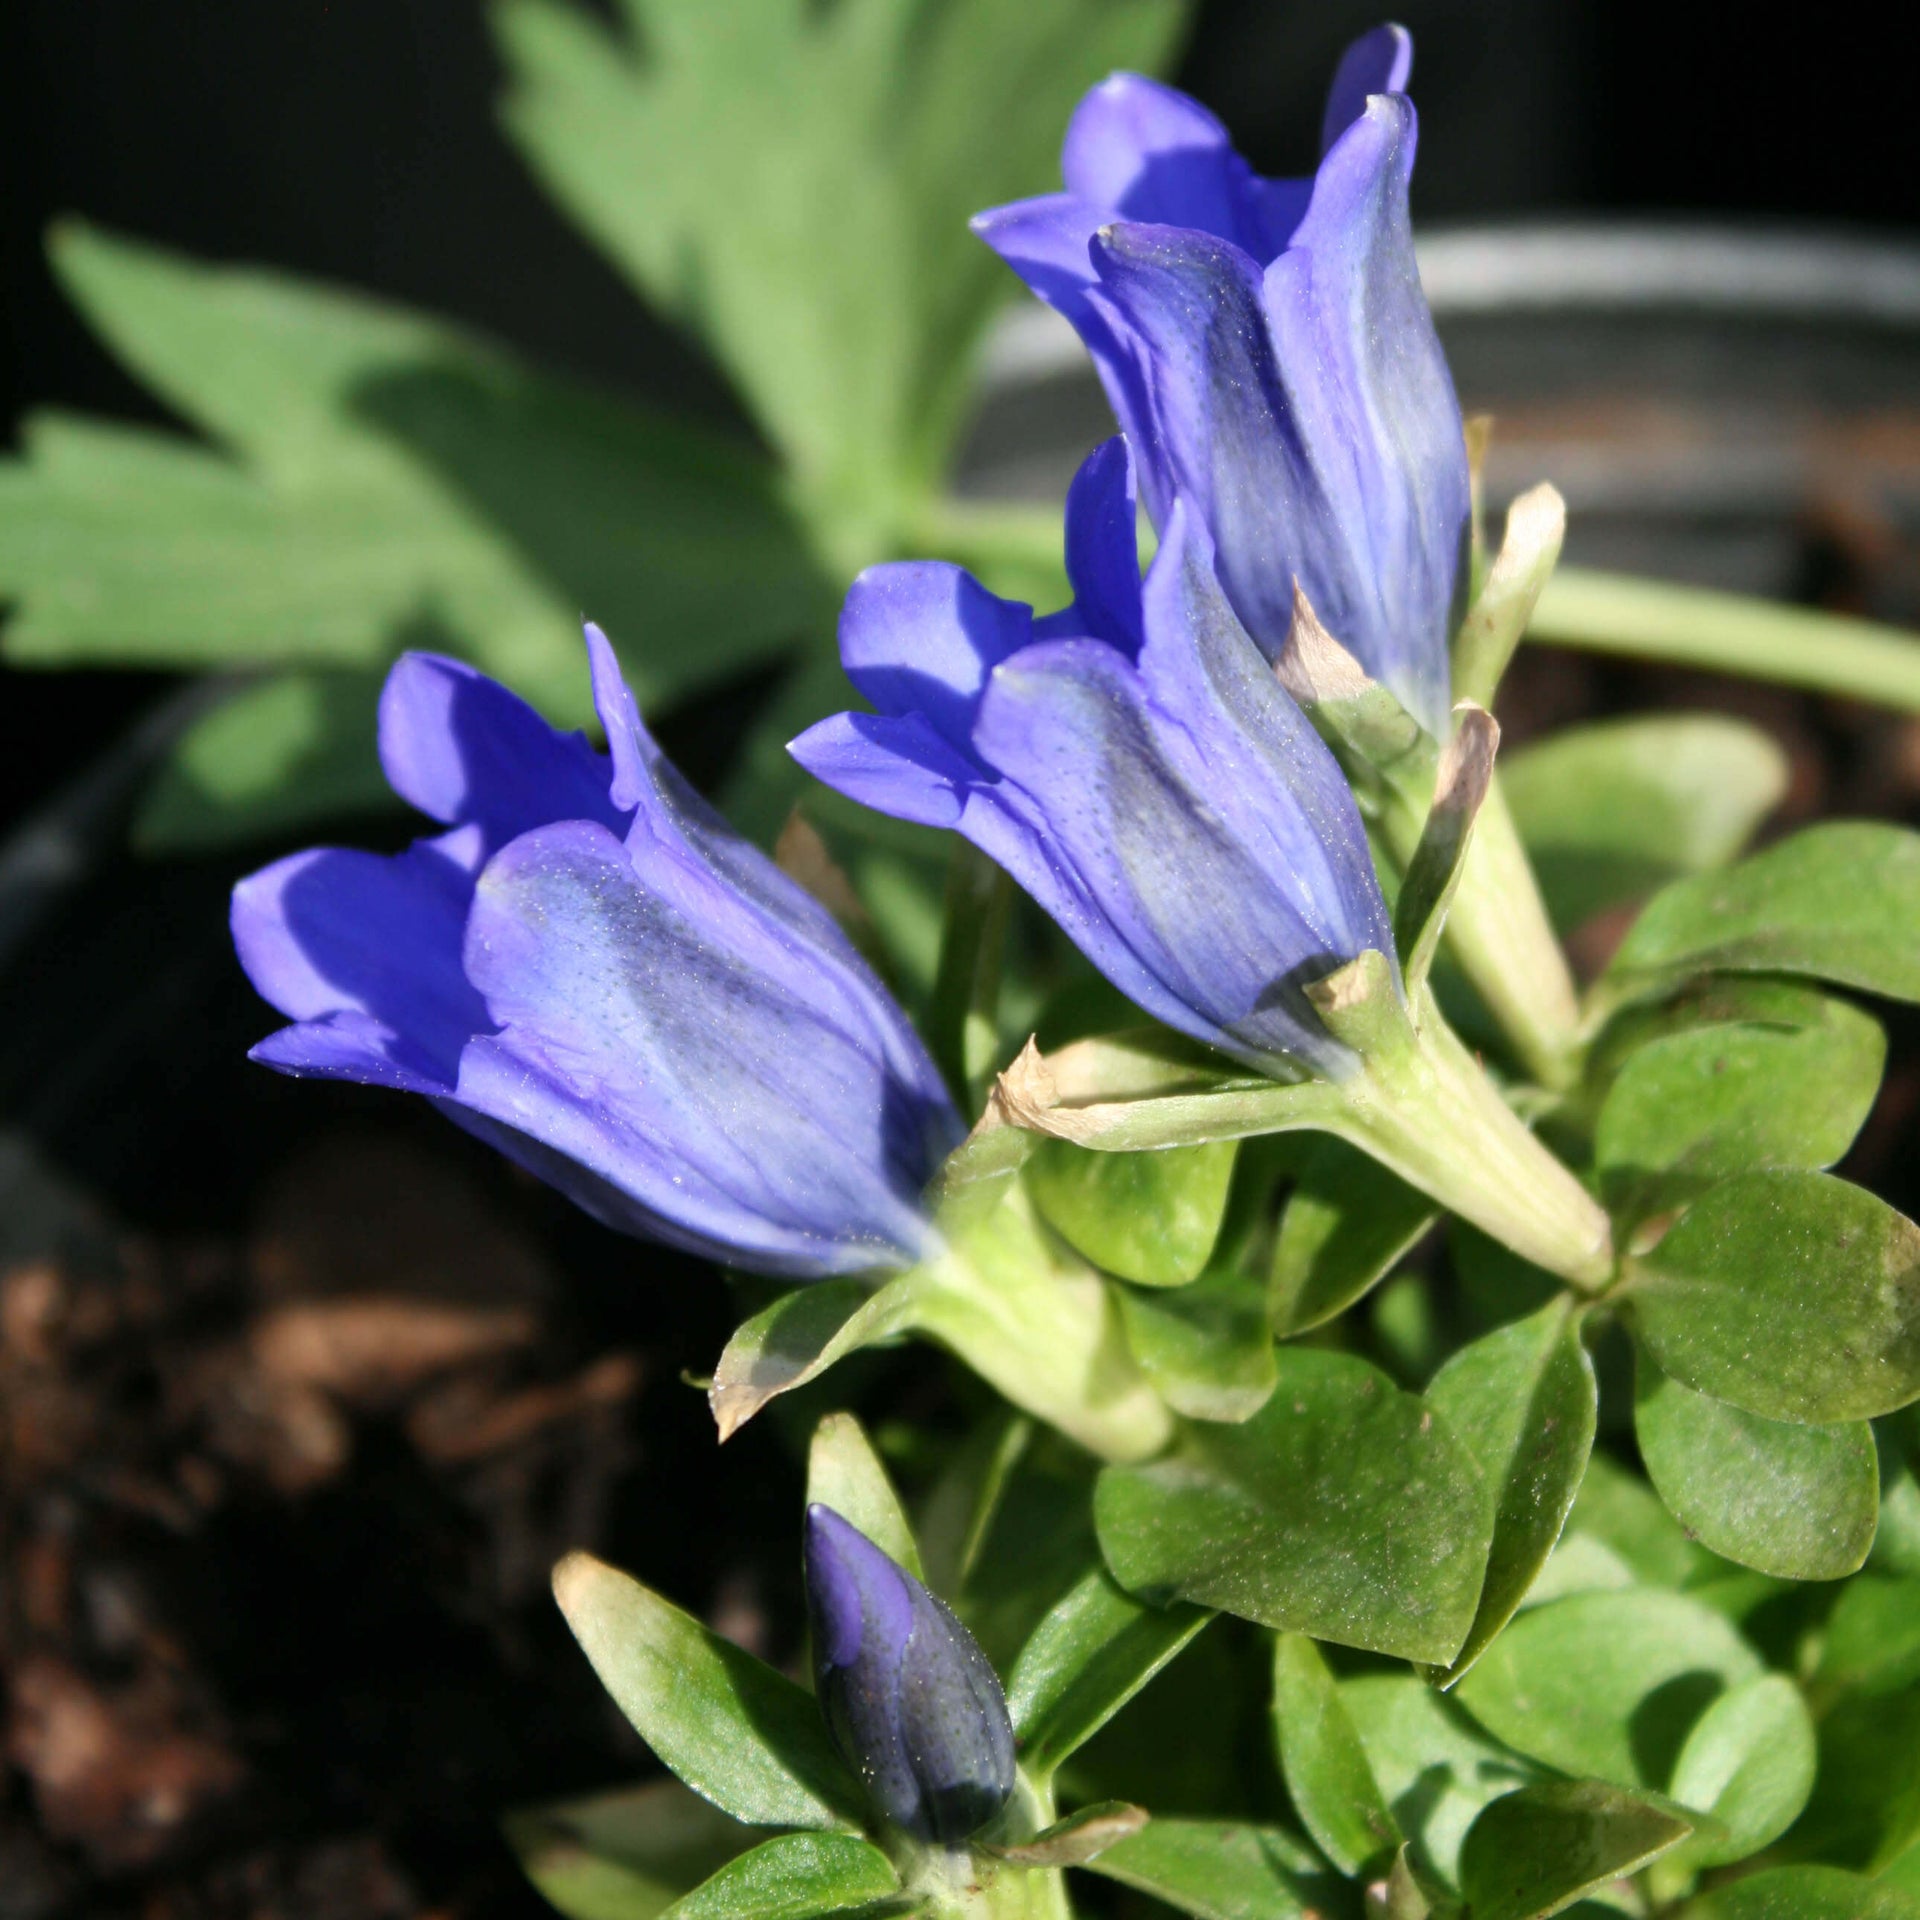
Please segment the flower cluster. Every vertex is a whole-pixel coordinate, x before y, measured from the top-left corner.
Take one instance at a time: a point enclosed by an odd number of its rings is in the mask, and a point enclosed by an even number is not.
[[[977,230],[1087,341],[1124,430],[1084,465],[1067,504],[1068,609],[1040,618],[945,564],[888,564],[855,582],[840,627],[846,672],[876,711],[838,715],[793,744],[804,767],[868,807],[964,834],[1028,890],[1115,985],[1155,1018],[1277,1078],[1347,1076],[1355,1062],[1310,1004],[1311,984],[1370,950],[1394,959],[1392,927],[1354,800],[1334,759],[1271,670],[1302,588],[1329,627],[1437,736],[1446,726],[1448,634],[1469,510],[1461,421],[1414,269],[1406,201],[1414,144],[1406,34],[1386,27],[1350,47],[1330,90],[1319,170],[1310,181],[1259,180],[1197,103],[1144,79],[1118,74],[1087,96],[1066,137],[1065,192],[981,215]],[[588,627],[594,694],[610,757],[555,731],[508,692],[452,660],[410,654],[393,669],[381,710],[381,755],[396,792],[446,827],[393,858],[322,848],[277,863],[236,890],[234,938],[255,986],[294,1022],[254,1050],[265,1065],[416,1091],[612,1225],[798,1279],[915,1265],[938,1248],[921,1193],[962,1130],[949,1095],[904,1016],[822,907],[723,824],[683,783],[647,735],[604,637]],[[1159,536],[1144,581],[1136,548],[1136,483]]]

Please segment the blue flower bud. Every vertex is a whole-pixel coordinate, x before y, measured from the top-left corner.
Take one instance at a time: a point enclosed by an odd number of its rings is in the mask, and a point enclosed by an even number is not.
[[[815,1503],[806,1516],[805,1561],[818,1700],[837,1745],[864,1782],[876,1807],[889,1821],[924,1840],[955,1846],[992,1818],[1010,1796],[1015,1778],[1013,1734],[1001,1683],[976,1642],[947,1606],[835,1511]]]

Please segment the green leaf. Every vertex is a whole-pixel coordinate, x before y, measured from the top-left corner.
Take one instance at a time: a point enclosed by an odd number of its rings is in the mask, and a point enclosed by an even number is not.
[[[1651,900],[1622,943],[1595,993],[1601,1006],[1655,992],[1689,975],[1710,972],[1801,973],[1898,1000],[1920,1000],[1920,946],[1912,932],[1920,920],[1920,835],[1892,825],[1838,821],[1810,827],[1730,868],[1676,881]]]
[[[1821,1716],[1818,1732],[1818,1768],[1810,1804],[1786,1842],[1796,1855],[1881,1874],[1920,1843],[1920,1688],[1908,1687],[1897,1692],[1842,1695]]]
[[[1150,1384],[1174,1411],[1192,1419],[1238,1423],[1256,1414],[1275,1390],[1277,1371],[1265,1290],[1260,1282],[1228,1270],[1204,1278],[1178,1290],[1142,1292],[1124,1288],[1118,1295],[1129,1344]]]
[[[389,810],[397,804],[380,765],[375,729],[381,677],[370,673],[313,671],[275,675],[257,684],[240,686],[186,730],[144,794],[132,833],[136,847],[147,853],[192,853],[253,836],[290,832],[316,818]]]
[[[201,265],[73,225],[55,235],[55,267],[92,324],[136,375],[217,444],[217,451],[156,430],[44,417],[28,427],[20,459],[0,463],[0,592],[15,602],[5,644],[18,664],[286,665],[380,670],[403,646],[426,644],[461,653],[517,687],[564,725],[591,717],[578,625],[584,608],[608,627],[643,705],[652,708],[766,658],[828,622],[827,590],[761,456],[707,432],[524,365],[497,348],[419,314],[282,275]]]
[[[1455,708],[1455,729],[1440,753],[1432,799],[1419,838],[1406,866],[1394,912],[1395,943],[1409,993],[1423,986],[1431,969],[1451,904],[1461,882],[1474,827],[1492,781],[1500,728],[1482,707],[1464,702]]]
[[[1788,771],[1785,755],[1760,729],[1720,714],[1641,715],[1572,729],[1513,753],[1502,761],[1502,784],[1556,927],[1569,931],[1605,908],[1644,896],[1673,879],[1719,867],[1739,854],[1758,825],[1785,795]]]
[[[1136,1805],[1112,1800],[1085,1807],[1051,1824],[1028,1841],[1010,1846],[987,1844],[983,1850],[996,1857],[1028,1868],[1056,1868],[1088,1865],[1119,1842],[1141,1831],[1148,1823],[1148,1814]]]
[[[1583,1538],[1605,1547],[1628,1572],[1628,1582],[1679,1590],[1709,1572],[1714,1564],[1638,1475],[1630,1472],[1602,1450],[1593,1453],[1562,1539]]]
[[[1847,1583],[1830,1617],[1818,1672],[1822,1683],[1867,1694],[1887,1694],[1920,1681],[1920,1580],[1865,1575]]]
[[[1878,1506],[1878,1467],[1871,1429],[1864,1421],[1826,1427],[1770,1421],[1689,1389],[1667,1376],[1643,1354],[1637,1363],[1634,1417],[1636,1435],[1647,1471],[1662,1499],[1693,1537],[1725,1558],[1779,1577],[1804,1580],[1840,1578],[1860,1567],[1873,1540]]]
[[[1102,1854],[1088,1870],[1150,1895],[1196,1920],[1310,1920],[1337,1907],[1341,1890],[1312,1850],[1285,1829],[1268,1825],[1177,1819],[1156,1819],[1140,1833]]]
[[[664,1764],[694,1791],[747,1825],[828,1828],[863,1818],[865,1796],[834,1750],[811,1695],[766,1665],[727,1642],[641,1584],[585,1553],[568,1555],[554,1571],[555,1594],[569,1625],[616,1703]]]
[[[1561,1911],[1577,1899],[1631,1873],[1685,1839],[1692,1828],[1673,1810],[1594,1780],[1541,1782],[1491,1802],[1468,1834],[1461,1853],[1461,1882],[1475,1920],[1538,1920]]]
[[[1364,1747],[1372,1771],[1407,1842],[1416,1866],[1444,1885],[1458,1887],[1459,1849],[1474,1820],[1489,1802],[1538,1777],[1532,1764],[1486,1738],[1456,1703],[1407,1673],[1365,1675],[1341,1681],[1338,1692]]]
[[[805,1383],[851,1352],[892,1337],[915,1324],[922,1288],[917,1271],[893,1279],[875,1290],[853,1280],[827,1280],[786,1293],[735,1330],[721,1356],[708,1395],[721,1441],[728,1439],[773,1398]]]
[[[1713,1698],[1759,1673],[1759,1659],[1721,1615],[1688,1597],[1647,1588],[1575,1595],[1520,1614],[1457,1688],[1457,1695],[1483,1727],[1517,1751],[1569,1775],[1595,1778],[1633,1789],[1665,1790],[1686,1735]]]
[[[1215,1616],[1207,1610],[1177,1603],[1166,1608],[1151,1607],[1125,1593],[1103,1569],[1097,1569],[1083,1578],[1040,1622],[1016,1659],[1008,1679],[1008,1703],[1023,1768],[1030,1777],[1043,1782],[1174,1658]]]
[[[1180,1286],[1192,1281],[1204,1270],[1216,1242],[1226,1207],[1238,1143],[1227,1141],[1141,1153],[1101,1153],[1055,1139],[1042,1141],[1027,1164],[1026,1179],[1042,1218],[1097,1266],[1142,1286]]]
[[[1920,1920],[1920,1899],[1830,1866],[1800,1866],[1771,1869],[1716,1889],[1688,1904],[1683,1920]]]
[[[899,513],[902,492],[938,473],[960,424],[978,333],[1012,282],[965,225],[974,210],[1055,185],[1058,134],[1083,90],[1117,66],[1151,70],[1167,53],[1181,10],[1167,0],[980,0],[937,6],[918,0],[856,0],[824,10],[799,0],[707,0],[699,7],[625,0],[631,40],[574,5],[514,0],[496,16],[510,81],[508,129],[547,190],[657,306],[696,332],[729,373],[760,425],[824,509],[860,528]]]
[[[809,1504],[824,1504],[860,1530],[866,1537],[917,1578],[924,1578],[920,1554],[910,1523],[890,1479],[856,1417],[845,1412],[826,1415],[815,1429],[809,1449],[806,1498]]]
[[[1850,616],[1760,600],[1699,587],[1563,567],[1544,589],[1528,631],[1537,642],[1693,666],[1872,701],[1903,711],[1920,712],[1920,647],[1908,632]]]
[[[1278,1753],[1290,1800],[1316,1843],[1341,1872],[1353,1877],[1401,1844],[1401,1837],[1339,1691],[1314,1641],[1300,1634],[1283,1633],[1275,1637],[1273,1714]]]
[[[1721,1831],[1691,1839],[1681,1856],[1688,1869],[1698,1870],[1747,1858],[1783,1834],[1805,1807],[1817,1770],[1814,1722],[1797,1687],[1782,1674],[1766,1674],[1728,1690],[1708,1708],[1690,1734],[1676,1764],[1671,1787],[1673,1799],[1710,1816]]]
[[[1641,1340],[1663,1370],[1698,1391],[1771,1419],[1823,1425],[1888,1413],[1920,1395],[1920,1229],[1864,1190],[1818,1172],[1764,1171],[1738,1176],[1708,1190],[1648,1254],[1626,1262],[1628,1311]]]
[[[1438,1216],[1433,1202],[1359,1149],[1329,1136],[1315,1139],[1305,1148],[1276,1238],[1270,1277],[1270,1308],[1275,1332],[1283,1338],[1308,1331],[1343,1312],[1388,1274]]]
[[[863,1837],[840,1833],[799,1833],[777,1836],[738,1856],[670,1908],[662,1920],[813,1920],[814,1916],[850,1912],[885,1901],[900,1893],[900,1878],[884,1852]]]
[[[1886,1058],[1885,1035],[1877,1020],[1847,1003],[1783,982],[1763,986],[1765,1020],[1693,1026],[1652,1039],[1627,1056],[1609,1090],[1595,1126],[1594,1160],[1610,1190],[1629,1191],[1662,1175],[1702,1183],[1756,1168],[1826,1169],[1846,1154],[1873,1104]]]
[[[1413,1659],[1445,1661],[1455,1653],[1471,1623],[1483,1565],[1482,1489],[1472,1461],[1420,1398],[1400,1392],[1380,1371],[1350,1355],[1285,1347],[1278,1352],[1279,1386],[1264,1410],[1244,1425],[1191,1428],[1171,1455],[1146,1466],[1108,1469],[1096,1488],[1095,1517],[1102,1549],[1120,1584],[1151,1598],[1181,1597],[1268,1625]]]
[[[752,1833],[671,1778],[651,1781],[645,1785],[513,1813],[506,1821],[507,1835],[528,1878],[568,1920],[656,1920],[673,1902],[752,1843]]]
[[[1451,1686],[1484,1653],[1524,1599],[1558,1539],[1586,1472],[1597,1420],[1597,1385],[1573,1302],[1565,1299],[1460,1349],[1435,1377],[1425,1396],[1481,1467],[1487,1498],[1487,1525],[1492,1542],[1472,1629],[1440,1682]]]

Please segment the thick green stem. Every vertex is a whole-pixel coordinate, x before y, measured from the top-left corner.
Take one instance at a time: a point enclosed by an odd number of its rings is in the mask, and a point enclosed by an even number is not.
[[[1577,1078],[1581,1028],[1577,991],[1562,948],[1552,928],[1529,861],[1496,775],[1478,814],[1458,888],[1451,904],[1444,938],[1531,1077],[1551,1091],[1565,1091]]]
[[[1424,992],[1409,1017],[1380,955],[1369,953],[1309,991],[1331,1031],[1362,1053],[1358,1073],[1339,1084],[1340,1114],[1332,1129],[1524,1258],[1586,1292],[1599,1292],[1614,1269],[1610,1226],[1606,1214],[1563,1164],[1527,1129]]]

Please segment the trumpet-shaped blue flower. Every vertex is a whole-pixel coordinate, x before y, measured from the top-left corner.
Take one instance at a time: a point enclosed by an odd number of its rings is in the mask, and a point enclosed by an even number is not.
[[[1314,1015],[1303,987],[1369,948],[1393,954],[1391,928],[1356,805],[1335,760],[1278,682],[1221,593],[1203,525],[1176,499],[1145,584],[1139,576],[1131,463],[1119,438],[1089,457],[1068,496],[1067,554],[1075,604],[1039,622],[1027,606],[997,599],[956,566],[906,562],[871,568],[853,584],[839,627],[844,667],[878,714],[844,713],[806,732],[790,750],[820,780],[880,812],[962,832],[1026,888],[1118,988],[1160,1020],[1268,1070],[1292,1060],[1338,1077],[1352,1062]]]
[[[1407,203],[1417,124],[1405,92],[1412,44],[1402,28],[1382,27],[1348,48],[1329,92],[1320,165],[1311,180],[1267,180],[1255,176],[1212,114],[1178,91],[1119,73],[1089,93],[1072,120],[1062,156],[1066,191],[983,213],[974,226],[1040,297],[1068,317],[1088,347],[1137,456],[1148,510],[1163,529],[1177,495],[1205,525],[1229,600],[1270,658],[1287,636],[1296,577],[1327,627],[1434,732],[1449,707],[1447,646],[1469,517],[1469,480],[1459,408],[1417,275]]]
[[[945,1604],[838,1513],[817,1503],[807,1510],[804,1556],[818,1700],[836,1742],[885,1818],[922,1839],[953,1847],[984,1825],[1008,1799],[1015,1781],[1014,1739],[1002,1685],[978,1644]]]
[[[555,730],[509,691],[455,660],[409,653],[392,670],[381,701],[379,747],[394,790],[449,828],[390,858],[336,847],[307,850],[256,873],[235,888],[231,923],[240,958],[257,990],[294,1022],[256,1046],[251,1057],[288,1074],[340,1078],[417,1092],[611,1225],[762,1271],[800,1277],[912,1263],[932,1242],[918,1196],[960,1126],[933,1065],[897,1007],[824,910],[688,789],[648,735],[603,634],[587,627],[593,689],[612,757]]]

